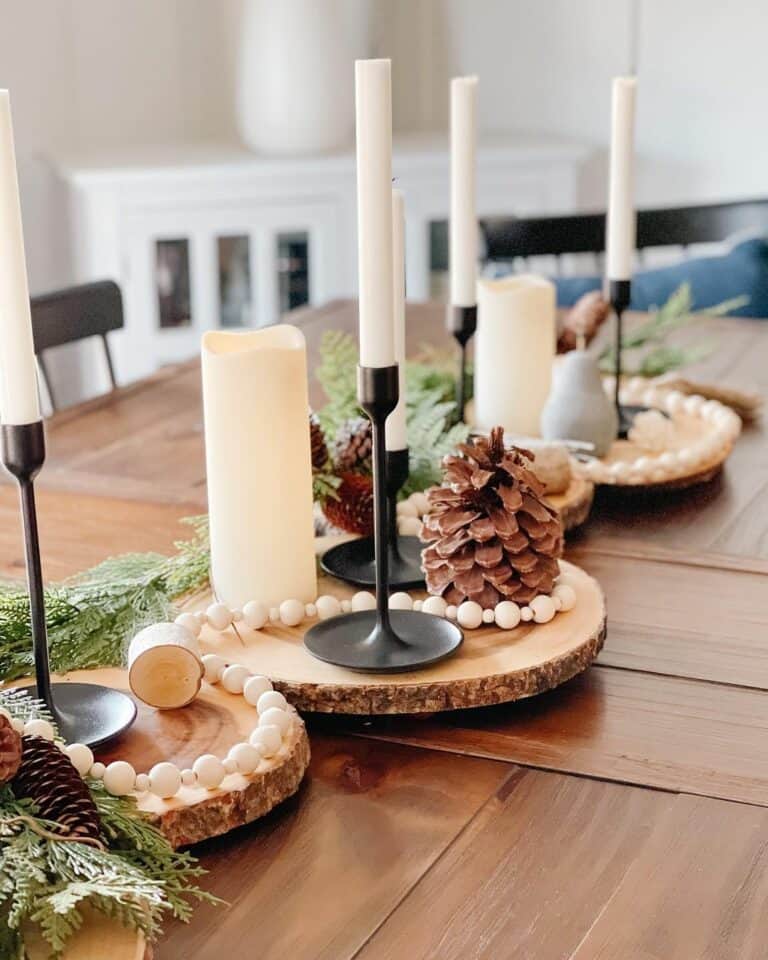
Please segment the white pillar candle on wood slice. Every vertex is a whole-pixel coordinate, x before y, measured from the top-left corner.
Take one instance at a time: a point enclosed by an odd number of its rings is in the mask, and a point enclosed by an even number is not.
[[[217,599],[231,608],[241,608],[251,600],[275,608],[288,597],[311,603],[317,596],[314,533],[306,349],[303,333],[291,325],[278,325],[261,330],[238,332],[210,331],[202,337],[202,369],[211,559],[211,583]]]
[[[399,368],[399,404],[386,420],[386,449],[392,451],[403,450],[407,448],[405,349],[406,304],[405,299],[405,244],[404,197],[400,190],[392,189],[393,242],[393,304],[394,326],[394,356]]]
[[[612,93],[612,118],[608,210],[606,232],[607,261],[606,266],[608,280],[629,280],[632,275],[632,268],[636,238],[636,222],[634,202],[634,135],[636,90],[637,82],[635,77],[618,77],[613,80]]]
[[[556,298],[554,285],[544,278],[531,275],[514,275],[497,280],[480,280],[478,284],[478,311],[475,352],[474,420],[479,428],[487,430],[500,424],[507,432],[538,436],[540,416],[549,393],[556,345]]]
[[[451,82],[450,113],[451,121],[451,196],[449,237],[450,251],[450,290],[451,304],[455,306],[472,306],[476,304],[477,259],[476,166],[476,115],[478,80],[476,76],[453,78]]]
[[[358,225],[359,319],[360,365],[370,367],[385,367],[394,364],[392,236],[392,158],[391,63],[386,59],[355,61],[356,97],[357,207]]]
[[[142,629],[131,641],[128,652],[129,684],[134,694],[144,702],[159,709],[174,709],[188,705],[198,694],[204,674],[204,667],[198,651],[197,641],[191,632],[181,625],[173,623],[157,623]]]
[[[37,369],[34,350],[17,173],[9,94],[7,90],[0,90],[0,418],[3,423],[16,425],[35,422],[40,419],[37,379]]]

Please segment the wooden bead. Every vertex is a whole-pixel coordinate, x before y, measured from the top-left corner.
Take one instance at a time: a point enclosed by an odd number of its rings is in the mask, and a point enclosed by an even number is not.
[[[269,621],[269,611],[265,605],[256,601],[249,601],[243,608],[243,619],[246,625],[252,629],[260,629]]]
[[[136,774],[132,765],[125,761],[114,761],[107,766],[103,774],[103,782],[106,789],[112,796],[124,796],[130,793],[134,790],[136,779]]]
[[[351,605],[351,610],[354,612],[366,611],[375,609],[376,605],[376,600],[373,594],[367,591],[359,591],[352,596]]]
[[[177,616],[174,622],[177,625],[189,631],[192,636],[198,638],[201,631],[201,625],[195,614],[189,612],[185,612]]]
[[[495,621],[498,627],[505,630],[515,629],[519,625],[521,618],[521,614],[520,607],[513,601],[506,600],[501,602],[494,608],[494,615]]]
[[[428,512],[430,506],[428,498],[425,493],[419,491],[414,493],[409,497],[410,501],[415,507],[417,512],[417,516],[421,517]]]
[[[398,518],[419,518],[420,515],[414,502],[409,498],[398,503],[396,509]]]
[[[490,624],[494,623],[494,611],[491,609],[484,609],[482,613],[482,622],[485,624]]]
[[[423,601],[422,608],[422,612],[442,617],[446,616],[446,611],[447,605],[445,600],[439,596],[429,596]]]
[[[283,694],[277,691],[270,690],[261,694],[258,699],[256,705],[259,716],[273,707],[284,711],[287,707],[287,701]]]
[[[458,607],[457,614],[457,623],[466,629],[475,629],[481,625],[483,612],[481,607],[476,601],[465,601]]]
[[[167,799],[176,795],[181,786],[181,774],[177,766],[170,762],[160,762],[152,767],[149,773],[150,785],[150,792],[162,799]]]
[[[258,675],[247,678],[243,688],[243,696],[247,703],[253,706],[257,706],[260,697],[273,689],[271,681],[266,677]]]
[[[453,605],[448,605],[445,609],[445,617],[450,620],[456,620],[458,610],[457,606]]]
[[[423,601],[419,599],[413,600],[413,610],[417,612],[422,612],[423,606]]]
[[[317,616],[317,606],[313,603],[307,603],[305,606],[305,616],[310,619],[311,619]]]
[[[552,597],[545,595],[539,595],[532,600],[529,606],[533,613],[534,622],[543,624],[550,621],[555,617],[556,611]]]
[[[225,660],[217,654],[207,654],[202,657],[204,672],[204,679],[211,684],[215,684],[219,682],[227,665]]]
[[[403,591],[400,591],[393,594],[389,597],[389,608],[393,610],[413,610],[413,601],[409,594]]]
[[[90,748],[86,745],[78,743],[74,743],[65,747],[65,751],[73,765],[81,776],[85,776],[92,767],[94,760],[94,755]]]
[[[245,683],[250,676],[250,672],[247,667],[239,664],[231,664],[224,669],[221,678],[221,684],[224,689],[233,694],[239,694],[243,692]]]
[[[136,776],[135,791],[139,793],[145,793],[149,791],[150,787],[150,779],[147,773],[141,773]]]
[[[221,783],[225,775],[224,767],[221,761],[215,756],[211,754],[206,754],[196,759],[193,765],[193,770],[197,778],[198,785],[209,790],[216,789]]]
[[[319,596],[316,602],[317,614],[320,620],[325,620],[338,615],[341,613],[341,604],[337,598],[329,595]]]
[[[279,727],[272,725],[260,725],[250,733],[249,741],[251,745],[262,749],[265,757],[270,757],[275,755],[280,749],[282,742],[282,735]]]
[[[249,743],[241,742],[232,747],[228,754],[228,758],[234,762],[237,772],[244,774],[249,774],[254,772],[260,763],[261,757],[261,751]]]
[[[88,774],[92,779],[100,780],[103,778],[106,768],[103,762],[94,762]]]
[[[345,599],[341,601],[341,612],[345,614],[352,612],[352,603],[349,599]]]
[[[275,623],[279,622],[280,618],[279,607],[275,606],[269,608],[269,620],[271,623]]]
[[[554,588],[552,595],[560,600],[560,610],[564,612],[571,610],[575,607],[577,599],[576,592],[570,584],[564,583],[557,583]]]
[[[222,764],[226,775],[237,773],[237,768],[234,759],[228,756],[222,761]]]
[[[415,517],[401,517],[398,522],[398,532],[403,536],[417,536],[420,534],[422,527],[422,519]]]
[[[181,771],[181,780],[182,786],[189,787],[195,786],[197,783],[197,777],[193,769],[187,768]]]
[[[271,707],[259,715],[259,726],[277,726],[283,736],[287,733],[291,725],[291,715],[284,710],[277,707]]]
[[[49,741],[53,741],[55,733],[53,725],[47,720],[40,718],[33,718],[24,723],[23,731],[24,735],[31,736],[38,736]]]
[[[529,606],[525,606],[521,608],[521,620],[525,622],[529,622],[533,620],[534,616],[533,610]]]
[[[290,627],[299,625],[304,618],[305,612],[304,603],[296,599],[290,599],[282,602],[279,607],[280,619],[283,624]]]
[[[209,625],[215,630],[222,631],[231,625],[232,619],[232,615],[230,609],[225,605],[221,603],[214,603],[206,608],[206,614]]]

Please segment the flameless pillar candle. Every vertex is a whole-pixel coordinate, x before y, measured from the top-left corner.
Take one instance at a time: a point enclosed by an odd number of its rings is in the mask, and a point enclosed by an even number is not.
[[[211,559],[211,580],[217,599],[236,609],[252,599],[273,608],[289,598],[307,603],[317,598],[310,442],[307,423],[308,393],[305,339],[301,331],[291,325],[277,325],[262,330],[243,332],[208,331],[202,343],[202,373]]]
[[[393,284],[394,326],[394,355],[399,368],[399,404],[386,420],[386,449],[392,451],[407,449],[405,361],[405,284],[404,197],[400,190],[392,189],[393,242]]]
[[[636,91],[637,82],[635,77],[621,77],[613,79],[612,96],[612,122],[607,230],[607,276],[609,280],[631,280],[636,235],[634,200],[634,126]]]
[[[7,90],[0,90],[0,418],[3,423],[17,425],[40,421],[40,413],[37,384],[37,370],[34,349],[14,144],[9,95]]]
[[[358,231],[359,319],[360,365],[368,367],[387,367],[395,363],[393,321],[392,174],[391,65],[388,59],[355,61]]]
[[[450,219],[450,295],[452,306],[474,306],[476,302],[477,258],[476,169],[476,110],[478,81],[476,76],[452,78],[450,111],[451,121],[451,196]]]
[[[544,278],[531,275],[515,275],[497,280],[480,280],[478,284],[478,314],[475,338],[475,422],[478,427],[487,430],[501,424],[508,432],[521,435],[538,436],[540,430],[539,421],[550,390],[552,369],[556,345],[556,300],[554,284]]]

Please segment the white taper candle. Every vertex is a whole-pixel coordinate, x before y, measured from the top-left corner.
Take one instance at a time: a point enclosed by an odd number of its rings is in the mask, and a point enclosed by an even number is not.
[[[637,82],[635,77],[620,77],[613,80],[612,95],[612,120],[608,210],[606,231],[607,261],[607,276],[609,280],[631,280],[636,235],[634,197],[634,131],[636,90]]]
[[[405,353],[405,324],[406,320],[405,299],[405,240],[404,197],[400,190],[392,189],[393,246],[393,305],[394,327],[394,349],[395,361],[399,367],[399,401],[396,408],[386,421],[386,448],[393,451],[407,449]]]
[[[358,230],[359,317],[360,365],[370,367],[384,367],[394,364],[392,256],[392,159],[391,68],[389,59],[355,61]]]
[[[476,76],[454,78],[451,82],[450,113],[451,119],[451,196],[450,219],[450,290],[451,304],[455,306],[472,306],[476,304],[477,259],[476,164],[476,110],[478,81]]]
[[[0,419],[6,424],[22,424],[39,421],[40,415],[37,382],[37,370],[34,350],[20,204],[9,94],[7,90],[0,90]]]

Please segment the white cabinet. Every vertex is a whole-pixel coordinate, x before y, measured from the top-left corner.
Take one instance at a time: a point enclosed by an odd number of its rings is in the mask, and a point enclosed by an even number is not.
[[[259,325],[275,322],[287,309],[306,303],[317,305],[337,297],[356,295],[355,153],[285,159],[263,158],[241,150],[189,145],[168,153],[147,150],[136,156],[60,162],[57,168],[68,193],[76,281],[112,277],[122,286],[125,306],[125,330],[113,337],[117,376],[121,383],[146,375],[165,363],[187,358],[197,353],[201,332],[214,326]],[[565,213],[574,208],[578,169],[587,152],[581,145],[510,137],[481,144],[478,156],[478,206],[480,215]],[[412,300],[430,297],[430,225],[448,218],[449,174],[446,144],[432,137],[396,140],[393,172],[407,199],[407,293]]]

